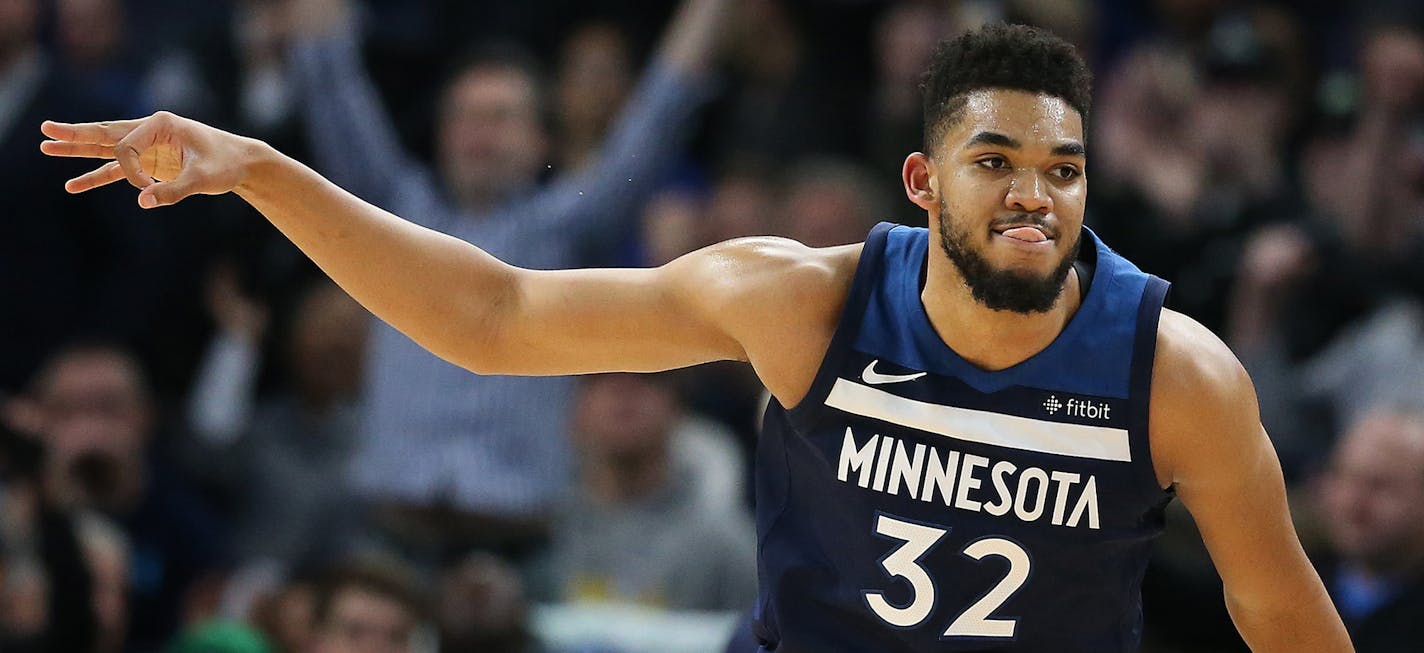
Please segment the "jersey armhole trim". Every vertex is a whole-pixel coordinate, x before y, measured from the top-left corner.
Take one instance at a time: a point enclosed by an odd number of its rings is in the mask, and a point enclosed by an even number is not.
[[[1141,468],[1152,486],[1167,496],[1173,493],[1171,488],[1162,488],[1157,478],[1150,445],[1150,404],[1155,355],[1160,317],[1170,285],[1165,280],[1148,274],[1138,310],[1132,356],[1129,373],[1129,393],[1131,410],[1129,428],[1133,458],[1145,461]]]

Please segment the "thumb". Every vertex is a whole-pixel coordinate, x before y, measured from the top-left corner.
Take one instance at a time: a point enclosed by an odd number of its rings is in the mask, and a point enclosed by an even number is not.
[[[193,167],[188,167],[183,169],[179,176],[171,180],[152,184],[142,189],[138,196],[138,202],[141,207],[147,209],[175,204],[189,196],[199,193],[201,185],[202,174]]]

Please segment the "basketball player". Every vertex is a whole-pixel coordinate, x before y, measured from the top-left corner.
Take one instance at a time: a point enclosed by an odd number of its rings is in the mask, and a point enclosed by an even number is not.
[[[1244,638],[1258,652],[1348,651],[1352,647],[1290,524],[1279,463],[1260,424],[1252,384],[1228,348],[1191,319],[1160,307],[1167,284],[1140,272],[1083,227],[1089,73],[1071,46],[1040,30],[999,24],[941,44],[926,83],[926,152],[908,155],[901,172],[907,197],[927,215],[929,230],[881,224],[862,244],[816,249],[776,238],[751,238],[714,245],[655,269],[537,271],[510,267],[472,245],[416,226],[358,200],[267,145],[166,113],[127,122],[43,125],[49,155],[118,159],[66,184],[75,193],[128,178],[144,208],[171,204],[191,195],[236,192],[260,211],[361,303],[430,350],[477,373],[532,375],[661,370],[728,358],[749,362],[774,396],[758,451],[757,490],[761,593],[755,629],[765,651],[1134,651],[1141,637],[1140,585],[1150,541],[1162,527],[1162,508],[1175,495],[1192,511],[1223,579],[1227,605]]]

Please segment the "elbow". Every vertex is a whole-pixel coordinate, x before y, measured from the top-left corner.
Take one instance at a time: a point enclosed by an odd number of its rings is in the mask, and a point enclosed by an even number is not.
[[[518,354],[510,336],[518,332],[514,318],[519,312],[521,289],[518,276],[512,268],[501,275],[500,281],[473,292],[468,300],[461,303],[449,323],[450,328],[443,330],[443,346],[436,353],[447,360],[473,373],[483,375],[509,374],[515,370]]]

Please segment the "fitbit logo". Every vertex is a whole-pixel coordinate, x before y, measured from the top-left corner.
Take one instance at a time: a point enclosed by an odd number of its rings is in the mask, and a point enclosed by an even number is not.
[[[1045,410],[1051,415],[1055,415],[1061,410],[1068,416],[1098,420],[1109,420],[1111,407],[1107,402],[1098,402],[1074,398],[1070,398],[1065,401],[1061,400],[1055,395],[1051,395],[1042,404]]]
[[[1043,405],[1049,414],[1056,414],[1061,409],[1063,405],[1054,394],[1044,401]]]

